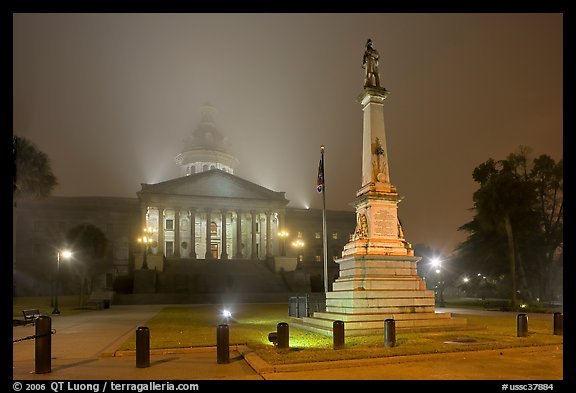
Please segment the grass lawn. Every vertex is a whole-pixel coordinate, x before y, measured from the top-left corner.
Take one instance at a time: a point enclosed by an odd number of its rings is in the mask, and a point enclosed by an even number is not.
[[[227,323],[229,330],[229,341],[231,345],[242,344],[248,346],[271,365],[308,362],[449,352],[488,349],[500,349],[521,346],[563,344],[563,337],[553,335],[553,316],[551,312],[560,310],[549,309],[547,314],[541,314],[542,318],[530,318],[528,325],[528,337],[516,337],[516,314],[503,313],[493,316],[482,316],[474,314],[459,314],[458,317],[466,318],[470,328],[466,330],[412,333],[396,332],[396,347],[384,348],[384,335],[345,337],[345,349],[333,350],[333,338],[304,330],[291,325],[287,304],[238,304],[231,309],[232,317],[227,321],[223,319],[221,305],[198,305],[166,307],[144,325],[150,330],[150,344],[152,349],[165,349],[216,346],[217,325]],[[13,315],[15,319],[23,319],[22,309],[39,308],[42,314],[50,315],[53,308],[49,297],[13,298]],[[276,331],[278,322],[287,322],[289,326],[289,351],[280,351],[268,341],[268,333]],[[88,311],[79,307],[79,296],[59,296],[59,307],[64,315],[72,315]],[[121,345],[118,350],[135,350],[135,334]],[[447,303],[448,308],[461,306],[472,309],[482,309],[482,305],[471,302],[464,304]],[[456,341],[461,343],[448,343]]]
[[[549,318],[531,318],[528,324],[528,337],[517,337],[515,314],[503,314],[495,316],[482,316],[474,314],[461,314],[457,315],[468,320],[469,330],[410,333],[396,332],[396,347],[384,348],[384,335],[373,335],[346,337],[344,349],[333,350],[333,338],[290,326],[291,319],[288,315],[288,308],[286,304],[240,304],[231,309],[232,317],[227,321],[223,319],[220,305],[196,305],[172,307],[168,306],[163,309],[145,325],[149,328],[151,349],[163,349],[216,346],[217,325],[224,323],[228,324],[230,345],[243,344],[251,348],[263,359],[273,365],[280,364],[382,357],[405,355],[491,349],[499,349],[522,346],[563,344],[563,337],[553,335],[553,315],[548,313]],[[289,326],[289,350],[278,350],[268,340],[268,333],[276,331],[279,322],[287,322]],[[135,350],[135,335],[121,345],[118,350]]]

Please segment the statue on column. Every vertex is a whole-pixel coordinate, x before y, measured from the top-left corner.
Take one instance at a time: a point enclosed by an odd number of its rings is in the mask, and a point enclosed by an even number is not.
[[[380,81],[378,67],[379,55],[377,50],[372,47],[372,40],[368,38],[366,45],[366,49],[363,58],[363,62],[362,66],[366,71],[365,76],[364,87],[375,87],[380,88]]]
[[[378,182],[385,183],[389,183],[389,182],[386,153],[380,142],[380,140],[377,136],[373,145],[373,161],[372,165],[373,169],[373,181]]]

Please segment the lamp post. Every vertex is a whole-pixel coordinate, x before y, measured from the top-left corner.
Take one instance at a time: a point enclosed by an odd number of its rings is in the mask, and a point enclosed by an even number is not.
[[[280,247],[281,249],[281,256],[285,256],[286,254],[285,245],[286,239],[289,235],[289,233],[287,231],[283,230],[279,232],[278,235],[281,239]]]
[[[147,257],[147,256],[149,249],[149,245],[153,242],[153,238],[152,236],[155,231],[154,228],[150,227],[146,227],[145,229],[144,227],[144,233],[142,237],[138,238],[138,242],[142,244],[143,246],[143,259],[142,270],[148,270]]]
[[[61,257],[67,259],[71,257],[72,253],[68,250],[58,250],[57,253],[57,267],[56,288],[55,295],[54,308],[52,312],[52,314],[60,314],[58,297],[59,293],[60,273],[60,261]]]
[[[438,280],[439,286],[438,290],[439,294],[439,306],[444,308],[445,304],[443,294],[443,290],[442,271],[441,260],[437,257],[432,259],[432,265],[436,268],[436,272],[438,276]]]

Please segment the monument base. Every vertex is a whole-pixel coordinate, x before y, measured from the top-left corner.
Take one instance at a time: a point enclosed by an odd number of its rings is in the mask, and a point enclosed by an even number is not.
[[[421,277],[417,275],[416,264],[420,258],[412,256],[384,255],[376,256],[372,255],[356,256],[352,255],[335,261],[340,265],[340,276],[333,284],[333,291],[326,293],[326,311],[316,312],[310,317],[305,317],[293,320],[292,324],[297,327],[332,336],[334,321],[344,321],[345,336],[380,334],[384,333],[384,321],[391,318],[395,321],[396,331],[457,330],[466,328],[468,322],[464,319],[453,318],[450,313],[436,312],[434,291],[427,289]]]

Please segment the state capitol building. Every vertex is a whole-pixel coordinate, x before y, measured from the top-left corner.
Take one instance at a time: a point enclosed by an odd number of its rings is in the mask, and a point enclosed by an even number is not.
[[[81,224],[93,224],[106,235],[107,247],[104,259],[88,284],[91,291],[102,289],[113,290],[117,301],[129,303],[137,297],[139,301],[156,302],[183,302],[210,301],[215,294],[224,292],[243,295],[246,302],[260,297],[305,292],[323,292],[323,255],[322,210],[289,208],[285,193],[274,191],[234,175],[238,162],[215,123],[215,108],[205,104],[201,109],[201,119],[197,127],[186,139],[182,150],[174,159],[180,170],[180,177],[153,184],[141,184],[135,198],[107,197],[55,197],[19,200],[14,212],[14,247],[13,272],[14,294],[18,296],[48,295],[53,291],[57,248],[62,246],[67,231]],[[356,216],[354,211],[326,211],[329,283],[338,277],[338,266],[333,260],[339,258],[356,225]],[[73,277],[78,274],[72,263],[62,267],[71,278],[62,285],[61,292],[72,294],[79,292],[79,285]],[[146,246],[138,242],[145,228],[151,229]]]

